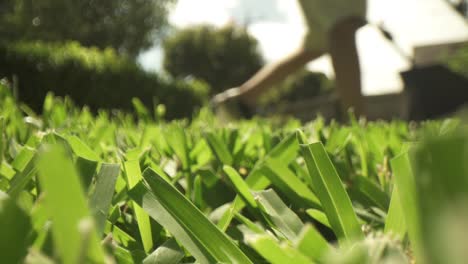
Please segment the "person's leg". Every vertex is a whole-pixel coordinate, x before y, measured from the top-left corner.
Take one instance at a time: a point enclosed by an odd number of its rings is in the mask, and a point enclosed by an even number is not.
[[[282,81],[295,72],[302,68],[309,62],[319,57],[325,53],[322,51],[302,48],[275,63],[267,65],[258,72],[241,86],[240,89],[242,94],[240,98],[241,100],[251,106],[256,104],[260,96],[268,90],[273,87],[273,85]]]
[[[269,89],[275,84],[284,80],[289,75],[293,73],[302,67],[308,62],[322,55],[325,52],[306,49],[302,48],[275,63],[269,64],[263,68],[243,84],[239,87],[232,88],[214,96],[212,102],[215,106],[233,99],[237,99],[251,108],[255,108],[259,97],[262,94]]]
[[[365,115],[365,111],[364,99],[361,92],[361,75],[358,54],[356,44],[356,31],[364,24],[362,18],[351,18],[342,21],[336,24],[329,33],[329,52],[331,56],[335,73],[336,88],[340,99],[342,109],[345,113],[349,108],[353,108],[356,116]]]

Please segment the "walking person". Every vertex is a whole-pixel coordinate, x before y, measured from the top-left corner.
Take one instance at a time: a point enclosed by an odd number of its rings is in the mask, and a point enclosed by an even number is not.
[[[335,73],[336,90],[339,97],[341,108],[343,112],[352,107],[357,116],[366,114],[361,90],[361,75],[358,54],[356,44],[356,33],[358,29],[366,24],[366,0],[297,0],[302,10],[308,30],[301,47],[278,62],[267,65],[239,87],[232,88],[214,96],[212,102],[215,106],[224,104],[229,102],[236,101],[245,109],[255,109],[260,95],[278,82],[282,81],[289,75],[302,68],[309,62],[327,53],[331,55],[332,62]]]

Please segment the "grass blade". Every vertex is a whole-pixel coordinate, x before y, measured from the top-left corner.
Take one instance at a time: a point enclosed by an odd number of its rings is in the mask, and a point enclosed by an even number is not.
[[[261,206],[262,210],[267,217],[273,224],[285,237],[291,241],[295,241],[300,233],[304,226],[304,225],[300,219],[281,199],[273,190],[269,189],[270,190],[263,191],[256,193],[256,198]]]
[[[401,203],[403,212],[408,230],[408,234],[417,260],[421,261],[424,255],[423,251],[421,231],[417,198],[416,193],[416,188],[413,174],[409,158],[408,153],[403,153],[391,160],[391,165],[395,180],[395,184],[398,189],[399,198]]]
[[[313,226],[309,225],[305,225],[305,226],[299,235],[295,244],[295,247],[303,254],[308,257],[313,261],[322,262],[324,257],[332,248],[323,237]]]
[[[118,176],[120,172],[120,164],[103,164],[97,176],[96,182],[96,186],[92,195],[91,196],[89,204],[94,216],[96,224],[96,229],[99,235],[103,233],[105,227],[105,224],[110,207],[115,188],[115,184]]]
[[[257,191],[263,190],[268,187],[271,183],[269,179],[260,171],[263,166],[264,160],[268,158],[274,158],[282,161],[282,163],[287,164],[291,162],[297,155],[299,147],[294,133],[292,133],[285,138],[268,153],[264,159],[257,162],[254,168],[245,180],[250,190]],[[240,211],[245,205],[244,201],[240,197],[236,197],[229,210],[227,210],[220,220],[217,225],[221,230],[225,231],[234,217],[236,213]]]
[[[184,169],[188,169],[190,165],[189,153],[188,149],[188,145],[186,134],[183,129],[180,125],[174,125],[169,128],[164,132],[164,136],[168,144],[177,156],[179,159]]]
[[[3,164],[3,159],[4,159],[3,155],[5,146],[5,137],[4,139],[5,128],[4,117],[2,116],[0,116],[0,165]]]
[[[1,176],[7,179],[7,180],[11,180],[14,176],[15,175],[15,171],[7,162],[3,161],[3,162],[0,166],[0,176]]]
[[[226,174],[231,182],[234,186],[239,196],[243,198],[243,199],[251,208],[256,209],[258,208],[256,201],[249,188],[249,187],[235,169],[229,166],[224,166],[223,169]]]
[[[75,136],[70,136],[65,138],[73,152],[77,155],[76,166],[83,182],[84,187],[87,189],[91,183],[99,163],[99,156],[77,137]]]
[[[398,239],[402,240],[405,236],[407,230],[404,213],[400,199],[400,196],[398,192],[398,187],[394,186],[387,216],[385,223],[385,227],[384,232],[394,235]]]
[[[15,199],[30,181],[33,178],[37,171],[35,163],[35,159],[36,158],[32,157],[31,158],[26,165],[27,166],[20,166],[24,169],[23,170],[16,173],[10,182],[10,187],[8,191],[8,194],[14,199]]]
[[[377,185],[368,178],[361,176],[357,176],[353,182],[353,187],[363,194],[371,201],[376,205],[383,210],[387,210],[389,206],[390,201],[389,198],[386,193],[381,190]]]
[[[222,231],[225,231],[234,217],[236,213],[237,213],[245,207],[245,203],[241,197],[237,196],[231,206],[221,218],[217,225]],[[263,190],[270,185],[270,181],[258,170],[254,169],[245,180],[245,182],[249,187],[250,190],[255,191]]]
[[[301,149],[306,162],[311,180],[315,187],[316,194],[320,201],[330,223],[335,233],[340,241],[349,241],[357,239],[362,239],[363,235],[355,213],[350,200],[336,171],[321,142],[307,145],[301,145]]]
[[[23,147],[13,161],[11,165],[16,171],[23,171],[26,167],[28,163],[32,160],[36,152],[35,150],[29,147]]]
[[[193,202],[200,210],[204,210],[205,206],[205,201],[203,198],[203,186],[202,181],[200,176],[196,176],[194,181],[193,192]]]
[[[258,234],[265,234],[265,231],[262,226],[259,225],[253,222],[249,219],[246,217],[245,217],[239,213],[235,213],[235,218],[247,228],[251,234],[251,232]]]
[[[81,183],[73,165],[72,161],[66,158],[65,150],[57,145],[51,146],[49,150],[41,154],[38,159],[38,167],[40,183],[46,195],[46,209],[53,223],[52,230],[55,246],[61,259],[65,264],[78,262],[83,258],[89,258],[88,261],[99,262],[103,262],[104,256],[96,234],[93,229],[89,230],[83,226],[84,223],[91,220],[84,195]]]
[[[132,189],[129,192],[130,197],[137,203],[155,220],[167,229],[200,263],[215,263],[216,259],[211,255],[189,230],[183,225],[160,203],[158,199],[150,189],[150,188],[141,182]]]
[[[127,264],[142,263],[146,256],[146,254],[141,250],[127,250],[119,246],[115,246],[114,253],[117,263],[122,264]]]
[[[445,133],[434,137],[426,135],[422,141],[410,153],[410,158],[413,171],[416,190],[419,218],[419,227],[421,243],[424,248],[425,260],[431,263],[464,263],[468,257],[468,240],[467,236],[468,224],[468,210],[467,206],[468,196],[468,130],[466,125],[455,131],[450,124],[446,124]],[[402,191],[399,198],[403,198]]]
[[[159,247],[151,254],[143,260],[143,264],[178,264],[182,260],[185,255],[184,251],[180,248],[175,239],[169,239],[163,244]]]
[[[316,209],[307,209],[306,212],[309,216],[323,225],[331,229],[333,229],[332,228],[325,213]]]
[[[66,139],[72,150],[77,156],[84,158],[88,160],[99,161],[99,156],[88,146],[81,140],[78,137],[74,136],[68,136],[70,137],[66,137]]]
[[[213,133],[209,132],[205,134],[205,138],[209,146],[216,157],[222,164],[227,165],[233,165],[233,157],[225,144]]]
[[[251,235],[246,238],[246,242],[252,247],[263,257],[269,262],[267,263],[278,264],[290,263],[301,264],[312,264],[313,262],[296,249],[285,243],[279,244],[275,239],[268,235]]]
[[[273,159],[267,159],[264,166],[260,170],[272,183],[275,186],[291,199],[297,206],[301,206],[305,208],[321,208],[319,199],[316,196],[294,173],[279,160]]]
[[[23,258],[26,256],[28,249],[28,237],[31,227],[31,223],[28,215],[17,206],[14,201],[6,194],[0,191],[0,234],[1,232],[0,241],[0,259],[5,263],[21,263]]]
[[[134,190],[130,191],[130,196],[136,201],[157,221],[171,232],[177,240],[189,250],[199,262],[204,263],[222,262],[231,263],[252,263],[247,257],[231,240],[203,215],[187,198],[155,172],[150,169],[146,169],[143,175],[151,190],[146,186],[140,183]]]
[[[132,250],[140,248],[142,248],[142,246],[140,242],[135,240],[134,238],[118,227],[118,226],[114,225],[108,221],[106,221],[106,225],[105,230],[106,233],[110,233],[112,234],[112,238],[120,245]]]
[[[295,133],[290,133],[289,135],[285,137],[282,141],[271,150],[267,155],[268,158],[273,158],[278,160],[282,160],[284,164],[289,164],[296,157],[299,150],[299,145],[296,139]]]
[[[133,207],[136,219],[138,223],[138,227],[142,241],[145,252],[149,253],[153,248],[152,232],[150,222],[149,216],[137,203],[133,203]],[[125,174],[126,176],[128,187],[130,189],[134,187],[143,179],[141,173],[139,162],[138,160],[132,160],[124,163]]]

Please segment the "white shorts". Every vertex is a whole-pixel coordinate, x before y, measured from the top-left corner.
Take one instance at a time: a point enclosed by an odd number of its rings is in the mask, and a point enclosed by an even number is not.
[[[303,46],[308,49],[321,50],[326,51],[328,44],[328,34],[332,27],[342,20],[353,17],[364,18],[366,17],[367,5],[365,0],[298,0],[304,16],[304,19],[308,27],[308,32]]]

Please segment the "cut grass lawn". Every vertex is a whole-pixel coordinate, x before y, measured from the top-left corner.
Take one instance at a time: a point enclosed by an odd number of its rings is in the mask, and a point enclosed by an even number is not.
[[[74,107],[70,101],[49,96],[45,114],[41,117],[26,114],[12,96],[9,88],[0,84],[0,263],[266,263],[422,263],[463,263],[468,257],[466,231],[468,227],[468,133],[466,124],[456,120],[435,121],[418,124],[416,129],[403,122],[354,122],[350,125],[326,124],[320,118],[307,124],[260,119],[238,121],[227,126],[217,123],[209,111],[203,110],[192,120],[167,122],[151,120],[148,109],[141,118],[122,113],[100,112],[94,116],[87,110]]]

